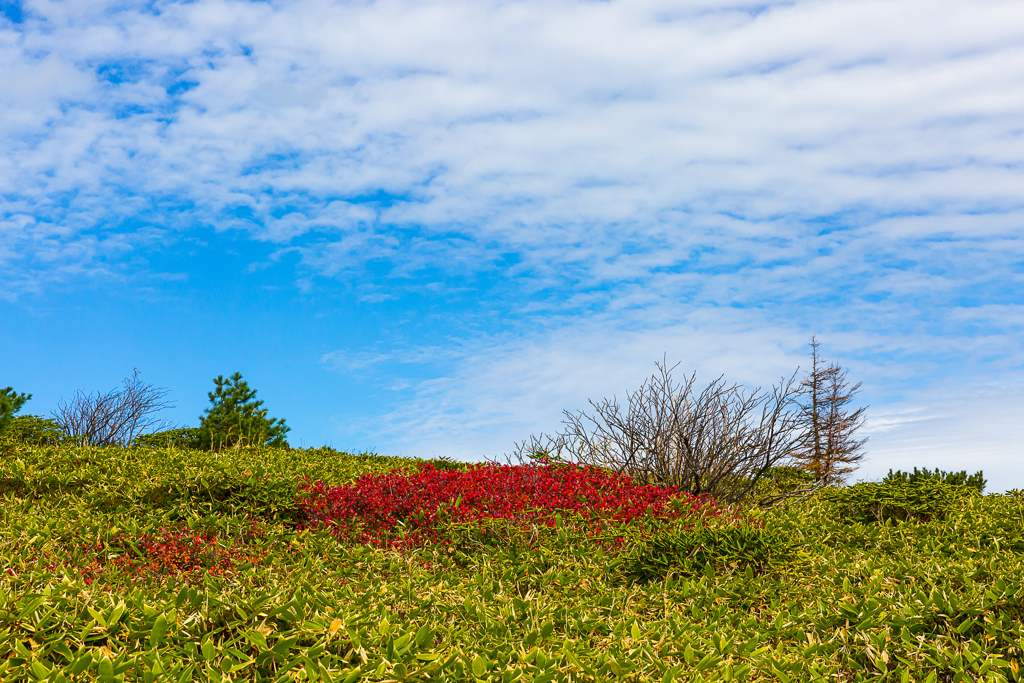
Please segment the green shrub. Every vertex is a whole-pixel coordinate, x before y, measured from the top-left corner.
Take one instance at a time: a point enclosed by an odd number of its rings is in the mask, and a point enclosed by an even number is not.
[[[791,493],[810,487],[814,484],[814,476],[803,468],[791,466],[776,466],[767,470],[758,483],[756,494],[757,497],[773,496]]]
[[[63,442],[66,438],[66,434],[55,420],[35,415],[19,415],[11,418],[6,428],[0,435],[0,444],[8,446],[16,445],[35,446],[55,445]]]
[[[202,449],[202,434],[199,428],[178,428],[140,435],[134,439],[133,446],[143,448],[167,448],[190,449]]]
[[[701,524],[692,528],[670,527],[655,532],[653,536],[632,541],[633,548],[623,556],[620,566],[628,578],[639,581],[659,580],[671,572],[684,576],[712,574],[731,569],[749,570],[751,574],[763,574],[780,570],[796,557],[796,544],[779,529],[747,523],[741,524],[711,525]]]
[[[877,483],[863,483],[847,488],[830,490],[824,493],[825,498],[836,504],[838,517],[844,521],[865,523],[880,522],[895,522],[943,520],[967,497],[979,495],[977,489],[972,486],[953,484],[934,478],[920,478],[913,481],[894,480]]]
[[[293,450],[258,448],[241,448],[219,453],[190,449],[163,448],[159,449],[78,446],[65,442],[53,447],[24,447],[15,456],[0,458],[0,495],[10,491],[28,499],[55,501],[65,495],[74,495],[90,510],[113,514],[168,515],[173,517],[233,514],[247,514],[275,520],[292,519],[301,485],[307,477],[334,485],[348,483],[363,474],[416,466],[416,459],[390,458],[372,454],[349,454],[323,449]]]
[[[455,460],[445,456],[441,456],[425,460],[425,462],[431,464],[436,470],[465,470],[467,466],[467,463]]]
[[[986,483],[983,474],[980,470],[972,475],[968,475],[965,469],[958,472],[949,472],[938,469],[932,470],[925,468],[920,470],[915,467],[912,473],[890,470],[882,482],[887,484],[894,483],[906,483],[913,484],[923,480],[932,480],[939,481],[956,486],[966,486],[976,489],[979,493],[983,493]]]

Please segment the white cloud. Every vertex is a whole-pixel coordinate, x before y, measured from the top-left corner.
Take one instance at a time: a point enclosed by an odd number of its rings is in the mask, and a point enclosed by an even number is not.
[[[869,422],[867,432],[871,435],[866,462],[859,474],[864,479],[880,479],[889,469],[909,471],[917,466],[956,471],[965,470],[971,473],[982,469],[988,481],[987,491],[1000,492],[1010,488],[1024,488],[1024,435],[1019,428],[1024,410],[1024,384],[1003,382],[950,387],[936,386],[912,395],[902,406],[880,408]]]
[[[722,310],[709,316],[698,314],[686,323],[652,329],[620,329],[612,320],[576,320],[573,325],[553,325],[549,333],[481,340],[462,348],[400,356],[402,361],[440,364],[440,371],[425,379],[407,379],[397,386],[392,412],[350,425],[351,433],[369,438],[373,433],[388,435],[388,451],[419,455],[443,454],[470,459],[498,455],[510,449],[514,441],[542,431],[557,431],[564,409],[575,410],[586,407],[588,400],[630,392],[655,371],[655,361],[678,362],[677,377],[697,371],[699,382],[708,382],[724,373],[729,381],[766,387],[793,373],[803,358],[793,353],[805,341],[789,332],[753,322],[740,311]],[[362,358],[350,360],[343,354],[337,354],[347,362],[335,369],[344,372],[363,367]],[[387,363],[388,357],[367,354],[368,361]],[[400,368],[381,367],[381,374],[400,373]],[[332,363],[335,354],[324,360]]]
[[[479,308],[515,313],[507,333],[459,340],[432,380],[402,380],[413,394],[390,419],[410,436],[468,452],[482,449],[485,438],[542,423],[554,412],[635,382],[665,350],[710,372],[763,381],[791,366],[808,333],[819,332],[889,396],[926,377],[985,371],[1019,373],[1024,361],[1016,296],[1023,284],[1024,158],[1024,16],[1017,2],[994,0],[809,0],[725,5],[701,0],[525,1],[431,0],[147,3],[25,0],[23,25],[0,24],[0,289],[7,299],[77,279],[124,281],[150,246],[201,225],[240,230],[274,245],[272,259],[298,254],[300,285],[352,277],[374,259],[389,261],[393,281],[426,291],[438,283],[416,279],[427,266],[459,276],[500,269],[494,292],[479,292]],[[348,351],[323,359],[327,367],[376,368],[400,361]],[[392,292],[364,284],[363,302],[389,300]],[[423,359],[437,354],[435,339],[408,353]]]
[[[768,387],[807,363],[804,339],[785,329],[729,311],[695,317],[690,323],[650,330],[623,330],[595,321],[560,327],[554,332],[525,339],[488,340],[459,354],[438,348],[438,359],[425,352],[400,361],[425,363],[442,359],[449,370],[426,379],[400,378],[391,386],[396,395],[391,412],[361,421],[346,420],[345,431],[349,437],[372,439],[381,451],[424,457],[442,455],[469,460],[496,458],[513,450],[514,443],[533,434],[558,432],[563,410],[588,409],[587,400],[626,395],[652,374],[664,354],[670,364],[679,363],[674,377],[696,372],[699,385],[721,376],[749,387]],[[1024,487],[1024,436],[1018,426],[1024,410],[1024,384],[990,378],[907,390],[899,400],[868,406],[866,423],[860,435],[867,437],[866,458],[854,479],[873,480],[883,477],[889,469],[935,468],[986,472],[989,492]],[[851,381],[865,380],[858,406],[885,398],[886,387],[878,381],[886,369],[873,362],[849,362]],[[367,354],[336,367],[341,372],[361,371],[368,363],[387,364],[391,357]],[[863,346],[857,337],[837,338],[827,345],[828,357],[847,346]],[[334,353],[324,362],[335,362]],[[394,370],[385,366],[382,375]]]
[[[25,27],[4,32],[0,54],[7,75],[0,97],[12,114],[2,132],[9,152],[0,183],[19,207],[41,217],[66,220],[84,211],[101,222],[147,208],[110,201],[128,194],[188,200],[181,222],[221,222],[232,207],[248,209],[254,221],[237,221],[262,239],[281,241],[315,230],[349,231],[375,219],[365,206],[339,219],[339,200],[382,191],[408,199],[379,210],[380,221],[446,230],[453,224],[476,240],[496,240],[542,264],[589,259],[600,253],[602,233],[619,242],[624,221],[642,247],[678,231],[700,241],[724,236],[729,248],[746,244],[766,218],[792,217],[781,236],[777,220],[763,226],[775,237],[807,239],[814,235],[799,219],[853,210],[880,217],[895,212],[961,215],[983,209],[994,216],[1019,210],[1021,139],[1016,131],[1024,96],[1016,85],[1024,74],[1024,21],[1013,2],[797,2],[757,8],[681,2],[544,3],[402,2],[335,3],[310,0],[277,4],[232,2],[161,3],[153,13],[138,5],[29,2]],[[174,96],[166,94],[178,82],[194,86]]]

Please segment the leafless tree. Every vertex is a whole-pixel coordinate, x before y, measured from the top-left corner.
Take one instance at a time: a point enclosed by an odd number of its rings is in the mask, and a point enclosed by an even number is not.
[[[677,384],[671,375],[676,366],[658,363],[658,370],[636,392],[627,393],[624,406],[614,398],[590,403],[594,413],[565,411],[564,430],[557,435],[536,437],[517,445],[517,455],[558,455],[565,459],[603,467],[628,474],[637,481],[676,486],[694,495],[709,494],[722,501],[735,502],[750,494],[770,468],[788,461],[800,440],[793,400],[796,393],[795,376],[783,380],[769,391],[746,391],[741,385],[729,384],[720,377],[699,391],[694,373]]]
[[[135,369],[132,376],[124,379],[122,387],[103,393],[87,394],[79,389],[69,402],[61,401],[53,412],[53,417],[70,437],[93,446],[130,445],[136,437],[148,430],[158,430],[168,427],[166,421],[156,418],[154,414],[173,406],[165,398],[169,392],[164,388],[145,383],[140,378],[139,370]]]
[[[827,363],[820,357],[818,340],[813,335],[810,342],[812,366],[801,384],[800,414],[799,419],[804,436],[795,458],[798,463],[814,476],[817,481],[832,483],[840,481],[857,467],[863,456],[863,447],[868,439],[856,439],[855,434],[863,423],[866,406],[851,411],[850,406],[862,383],[850,386],[846,370],[834,363]]]

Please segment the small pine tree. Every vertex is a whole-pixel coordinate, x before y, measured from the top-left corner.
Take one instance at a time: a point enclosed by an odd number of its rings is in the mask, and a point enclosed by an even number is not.
[[[10,386],[0,390],[0,433],[3,433],[11,423],[15,416],[29,399],[31,399],[31,395],[17,392]]]
[[[799,418],[803,428],[804,437],[795,458],[798,464],[814,476],[817,481],[838,482],[857,467],[863,456],[862,449],[867,440],[854,438],[856,431],[862,426],[866,407],[850,411],[850,405],[861,386],[860,382],[850,387],[846,370],[836,364],[828,364],[820,357],[818,339],[811,337],[811,367],[801,385],[801,399],[799,403]]]
[[[252,389],[237,371],[227,380],[222,375],[214,379],[215,390],[208,393],[211,405],[200,419],[200,447],[211,450],[252,446],[288,447],[285,436],[290,429],[282,419],[267,417],[268,411],[261,400],[256,400],[256,390]]]

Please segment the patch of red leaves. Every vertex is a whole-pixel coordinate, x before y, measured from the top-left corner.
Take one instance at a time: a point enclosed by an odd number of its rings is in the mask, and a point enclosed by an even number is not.
[[[86,583],[90,583],[102,577],[115,573],[133,580],[172,578],[189,582],[200,580],[204,575],[231,575],[242,565],[256,564],[263,556],[242,543],[226,543],[211,533],[188,530],[172,530],[162,529],[154,534],[147,533],[131,539],[122,532],[109,543],[87,544],[83,549],[92,560],[81,567]]]
[[[437,470],[428,462],[415,471],[401,470],[385,474],[366,474],[351,484],[331,487],[319,482],[305,486],[301,504],[308,527],[329,527],[340,539],[382,546],[409,546],[427,541],[443,542],[443,529],[449,523],[472,522],[496,518],[524,524],[555,525],[555,515],[566,513],[591,520],[597,524],[628,524],[635,521],[718,514],[712,500],[694,497],[671,488],[637,484],[628,477],[594,467],[559,464],[535,464],[515,466],[482,465],[465,470]]]

